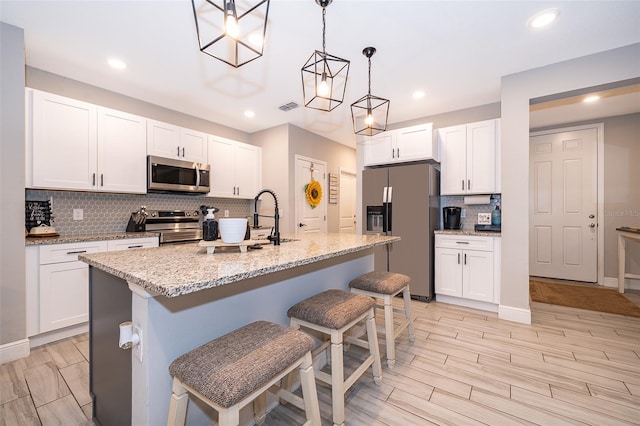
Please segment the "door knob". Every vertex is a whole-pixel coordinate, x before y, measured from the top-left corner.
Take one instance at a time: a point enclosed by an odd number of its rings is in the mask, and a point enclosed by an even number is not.
[[[595,223],[590,223],[589,226],[590,228],[594,228],[596,226]]]
[[[595,215],[594,214],[590,214],[588,217],[588,218],[593,219],[595,218]]]
[[[297,226],[302,227],[308,226],[307,225],[303,223],[299,223],[300,224]]]

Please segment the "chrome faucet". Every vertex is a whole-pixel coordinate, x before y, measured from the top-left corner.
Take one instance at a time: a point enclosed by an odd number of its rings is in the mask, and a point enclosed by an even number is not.
[[[275,226],[272,234],[268,238],[275,245],[280,245],[279,218],[278,200],[276,195],[273,191],[268,189],[264,189],[258,193],[254,199],[254,204],[253,225],[255,229],[259,227],[259,216],[267,217],[271,217],[266,215],[259,215],[257,211],[257,203],[260,197],[263,193],[267,193],[271,194],[274,199],[275,206],[274,213]]]

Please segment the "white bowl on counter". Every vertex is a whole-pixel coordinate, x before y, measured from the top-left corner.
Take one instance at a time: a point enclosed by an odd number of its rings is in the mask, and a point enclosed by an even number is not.
[[[234,244],[242,242],[245,236],[247,227],[247,218],[221,218],[218,222],[218,228],[223,243]]]

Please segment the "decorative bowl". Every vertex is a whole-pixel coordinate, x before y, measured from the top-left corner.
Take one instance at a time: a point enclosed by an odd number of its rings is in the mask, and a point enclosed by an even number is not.
[[[243,241],[246,233],[247,223],[247,218],[221,218],[219,221],[218,226],[221,238],[223,243],[232,244],[239,243]]]

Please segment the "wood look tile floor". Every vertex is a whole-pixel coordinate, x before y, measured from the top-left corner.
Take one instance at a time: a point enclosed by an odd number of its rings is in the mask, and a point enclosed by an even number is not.
[[[383,385],[375,385],[369,370],[346,395],[346,425],[467,425],[478,424],[501,425],[513,424],[542,425],[640,425],[640,318],[610,314],[532,302],[532,325],[526,325],[500,320],[496,314],[434,302],[428,304],[413,300],[412,307],[415,318],[416,340],[411,344],[405,331],[397,340],[397,365],[390,371],[383,361]],[[88,391],[88,345],[86,334],[34,349],[30,357],[2,365],[0,369],[0,425],[91,425],[91,406]],[[267,417],[266,425],[291,425],[303,423],[301,411],[289,405],[276,407]],[[318,385],[323,425],[331,425],[330,390],[325,385]],[[353,346],[344,356],[347,371],[364,354]],[[640,292],[631,291],[628,298],[640,305]]]

